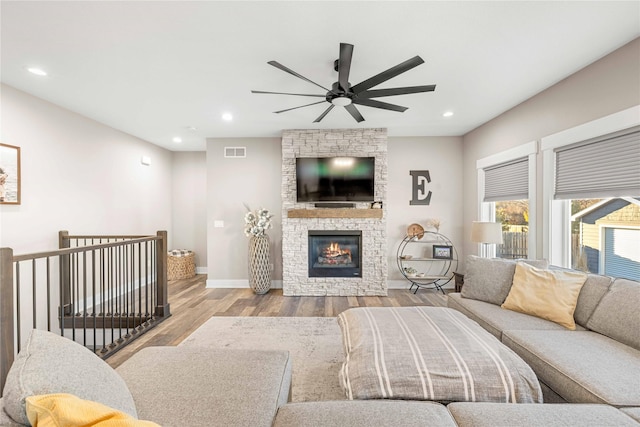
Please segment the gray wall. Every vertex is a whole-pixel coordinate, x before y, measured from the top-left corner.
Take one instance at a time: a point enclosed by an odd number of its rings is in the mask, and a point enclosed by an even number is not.
[[[206,231],[207,217],[207,195],[206,191],[207,173],[206,152],[174,152],[172,155],[173,159],[172,202],[172,237],[169,249],[188,249],[195,252],[195,261],[198,273],[206,273],[207,257],[207,235]]]
[[[459,256],[463,256],[462,249],[462,141],[462,137],[397,137],[388,139],[388,191],[387,214],[387,242],[389,262],[389,288],[398,287],[408,283],[401,275],[397,268],[396,257],[398,245],[406,234],[407,226],[414,223],[426,224],[427,219],[440,219],[441,223],[440,233],[447,236],[458,250]],[[433,192],[429,205],[409,205],[412,195],[412,180],[409,174],[410,170],[429,170],[431,182],[426,189]]]
[[[13,248],[16,254],[56,249],[58,244],[57,232],[65,228],[73,234],[154,234],[158,230],[171,230],[171,195],[172,161],[171,152],[8,86],[1,85],[2,127],[0,139],[3,143],[21,147],[22,205],[0,205],[0,246]],[[141,156],[149,156],[153,162],[150,166],[141,165]]]
[[[248,269],[247,260],[249,239],[244,235],[244,216],[247,211],[244,205],[248,205],[253,210],[264,207],[273,213],[273,228],[266,233],[270,236],[272,262],[275,269],[272,276],[273,280],[282,280],[281,235],[281,201],[280,197],[281,175],[281,138],[209,138],[207,142],[207,253],[208,286],[227,287],[241,287],[248,286]],[[224,150],[225,146],[246,147],[246,158],[224,158]],[[214,221],[224,221],[224,228],[214,228]]]
[[[264,207],[274,211],[274,229],[268,232],[272,246],[271,251],[275,268],[272,278],[277,281],[282,279],[280,206],[281,164],[281,138],[210,138],[207,142],[207,186],[208,286],[219,287],[247,286],[247,254],[248,240],[243,233],[244,202],[252,208]],[[422,223],[431,218],[439,218],[442,222],[441,232],[447,235],[459,249],[462,256],[462,147],[462,137],[410,137],[390,138],[388,143],[387,251],[389,262],[390,287],[405,286],[408,282],[397,272],[395,256],[398,245],[405,234],[407,226],[414,222]],[[432,181],[429,188],[433,193],[430,206],[410,206],[412,182],[409,170],[430,170]],[[224,159],[223,151],[224,146],[247,146],[247,155],[246,159]],[[214,228],[215,220],[224,221],[224,228]]]
[[[463,169],[464,215],[463,219],[466,253],[475,254],[478,247],[469,240],[471,222],[477,219],[478,210],[476,161],[480,159],[520,145],[626,109],[640,103],[640,38],[631,42],[526,101],[465,135],[463,141]],[[538,154],[537,201],[537,254],[541,257],[543,244],[542,233],[542,156]]]

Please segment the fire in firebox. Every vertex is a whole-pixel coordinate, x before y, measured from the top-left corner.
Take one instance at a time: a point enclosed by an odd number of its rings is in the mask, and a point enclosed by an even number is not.
[[[321,253],[318,257],[318,264],[323,265],[343,265],[352,263],[351,250],[347,248],[341,248],[340,244],[335,242],[331,242],[330,244],[322,249]]]

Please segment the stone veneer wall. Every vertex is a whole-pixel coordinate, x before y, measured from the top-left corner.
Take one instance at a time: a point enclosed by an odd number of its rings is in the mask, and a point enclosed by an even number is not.
[[[342,296],[387,295],[387,273],[386,211],[387,189],[387,130],[383,128],[369,129],[311,130],[284,130],[282,140],[282,235],[283,269],[283,294],[287,296]],[[344,218],[288,218],[287,212],[292,209],[316,209],[312,203],[296,203],[295,158],[300,157],[331,157],[334,156],[346,156],[375,157],[375,200],[383,201],[383,212],[382,219]],[[308,278],[308,230],[362,230],[362,278]],[[357,203],[356,208],[370,208],[370,203]]]

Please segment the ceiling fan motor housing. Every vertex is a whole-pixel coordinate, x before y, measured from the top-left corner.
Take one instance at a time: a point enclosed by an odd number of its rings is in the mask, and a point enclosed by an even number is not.
[[[326,100],[333,105],[344,106],[348,105],[352,103],[352,97],[355,95],[350,90],[351,86],[350,83],[346,91],[341,88],[339,82],[334,82],[332,85],[332,90],[326,93]]]

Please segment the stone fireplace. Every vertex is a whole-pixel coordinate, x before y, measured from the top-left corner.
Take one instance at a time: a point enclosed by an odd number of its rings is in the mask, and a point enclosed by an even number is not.
[[[370,129],[306,130],[283,130],[282,147],[282,216],[283,294],[287,296],[344,296],[387,295],[387,268],[386,213],[387,177],[387,129]],[[383,202],[381,209],[372,209],[369,202],[356,202],[354,208],[316,208],[313,203],[296,203],[296,175],[295,158],[300,157],[330,157],[334,156],[375,157],[375,200]],[[330,256],[320,261],[322,265],[311,268],[321,256],[311,244],[309,235],[316,235],[319,241],[324,244],[323,236],[333,235],[340,247],[329,247],[325,253]],[[358,249],[354,248],[355,242],[347,236],[358,236]],[[345,248],[350,252],[351,262],[345,252]],[[330,263],[344,263],[333,268]],[[355,260],[359,264],[357,268],[351,265]]]

